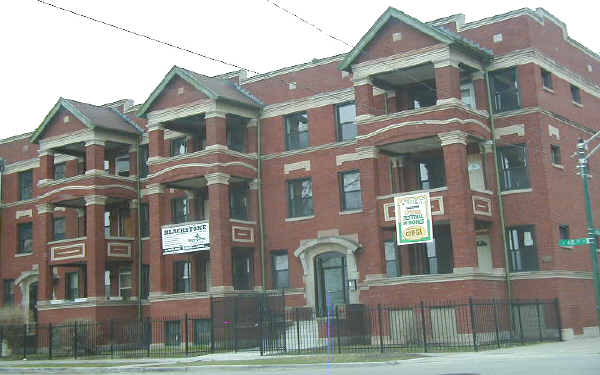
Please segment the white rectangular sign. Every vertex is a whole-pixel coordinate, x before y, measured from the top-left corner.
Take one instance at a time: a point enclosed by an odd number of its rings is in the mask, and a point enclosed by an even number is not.
[[[162,227],[162,247],[164,255],[200,251],[208,251],[210,248],[209,229],[209,225],[208,221],[203,221],[201,222],[190,222],[182,224],[170,225]]]
[[[431,210],[430,197],[428,192],[398,196],[394,198],[396,223],[397,241],[397,245],[403,245],[417,243],[429,242],[433,241]]]

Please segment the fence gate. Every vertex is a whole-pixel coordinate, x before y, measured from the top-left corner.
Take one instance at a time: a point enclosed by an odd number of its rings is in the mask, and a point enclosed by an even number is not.
[[[285,351],[285,327],[284,314],[285,306],[283,293],[253,293],[251,294],[239,294],[222,297],[213,298],[211,302],[212,334],[211,349],[218,351],[256,350],[261,352],[268,351]]]

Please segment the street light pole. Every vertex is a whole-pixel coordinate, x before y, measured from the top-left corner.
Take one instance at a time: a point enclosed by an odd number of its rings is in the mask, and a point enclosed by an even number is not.
[[[584,190],[584,195],[586,212],[588,231],[588,237],[590,254],[592,261],[592,268],[596,298],[596,306],[599,328],[600,326],[600,277],[598,259],[598,246],[590,196],[589,191],[589,166],[588,159],[591,154],[586,156],[586,143],[581,138],[577,145],[577,152],[579,164],[578,167],[583,180]]]

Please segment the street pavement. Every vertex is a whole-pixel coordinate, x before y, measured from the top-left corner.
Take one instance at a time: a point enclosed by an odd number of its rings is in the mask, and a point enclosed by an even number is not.
[[[63,373],[74,374],[109,373],[146,374],[160,369],[161,374],[179,374],[183,372],[193,374],[238,375],[242,373],[276,375],[297,375],[304,374],[327,375],[376,375],[391,374],[414,375],[569,375],[600,375],[600,338],[589,338],[563,342],[542,344],[485,351],[474,353],[457,353],[427,354],[427,357],[406,360],[376,363],[321,364],[313,365],[214,366],[184,367],[182,362],[205,360],[228,360],[257,358],[257,353],[218,354],[193,358],[144,361],[144,364],[127,365],[116,368],[45,369],[9,369],[10,363],[2,362],[0,373]],[[160,364],[167,366],[159,368],[148,366]],[[176,363],[180,367],[169,367]],[[54,366],[61,362],[53,361]],[[63,361],[68,364],[73,361]]]

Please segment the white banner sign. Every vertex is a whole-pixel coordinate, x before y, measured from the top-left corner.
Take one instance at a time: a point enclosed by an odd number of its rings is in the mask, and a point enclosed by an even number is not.
[[[396,226],[397,238],[397,245],[403,245],[417,243],[429,242],[433,241],[432,223],[431,212],[430,197],[428,192],[424,193],[420,193],[395,197],[394,201],[395,207]]]
[[[210,249],[209,228],[209,224],[207,220],[206,222],[193,222],[175,225],[162,226],[162,247],[164,255],[200,251],[207,251]]]

